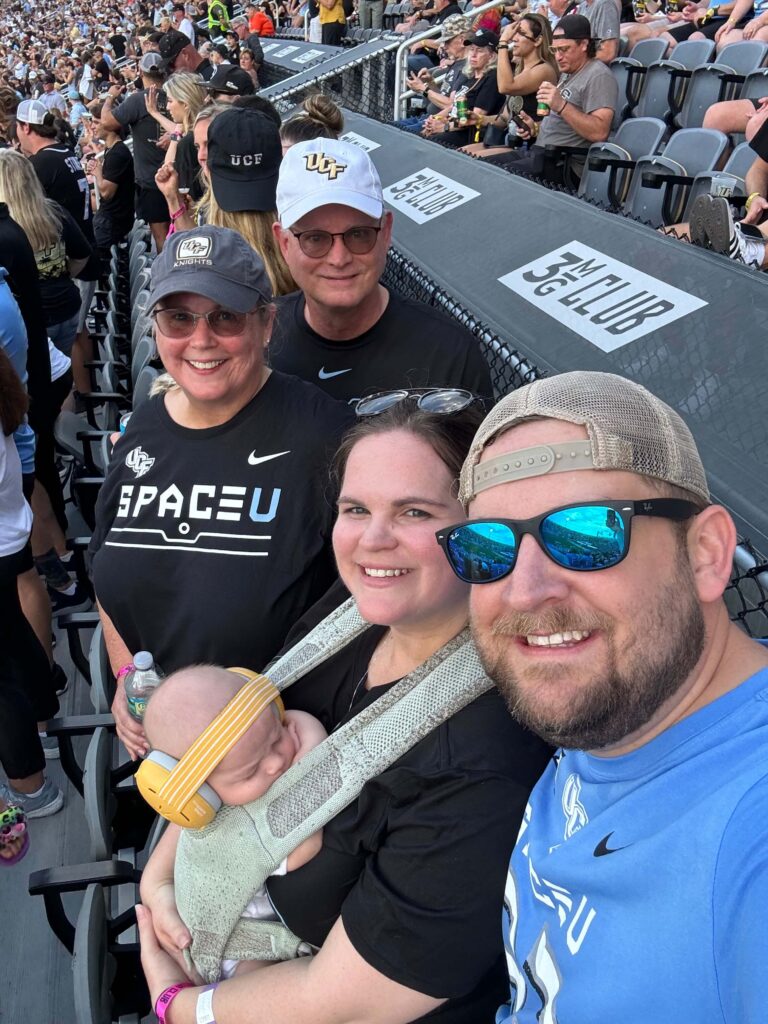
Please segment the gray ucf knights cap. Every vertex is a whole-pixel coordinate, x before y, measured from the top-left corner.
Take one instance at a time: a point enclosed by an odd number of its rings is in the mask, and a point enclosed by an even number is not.
[[[239,233],[230,229],[207,225],[196,229],[173,234],[168,238],[162,251],[152,265],[148,309],[152,309],[160,301],[170,295],[185,292],[199,294],[234,312],[247,312],[272,301],[272,288],[262,260]]]

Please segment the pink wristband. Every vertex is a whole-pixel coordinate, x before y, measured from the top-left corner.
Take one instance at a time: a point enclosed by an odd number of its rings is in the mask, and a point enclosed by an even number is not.
[[[182,989],[194,987],[191,982],[186,982],[171,986],[163,991],[158,998],[155,1005],[154,1012],[158,1019],[159,1024],[166,1024],[166,1016],[169,1006]]]
[[[135,666],[131,663],[129,663],[121,667],[117,672],[115,678],[119,680],[134,670]]]

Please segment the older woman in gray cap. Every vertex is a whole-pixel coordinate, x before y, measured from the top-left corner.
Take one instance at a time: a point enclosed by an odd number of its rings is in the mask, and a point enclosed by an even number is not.
[[[172,236],[153,266],[149,304],[154,319],[159,356],[176,385],[137,408],[119,445],[100,495],[92,547],[95,584],[110,662],[119,683],[113,709],[119,734],[133,758],[146,751],[143,729],[127,713],[121,678],[136,650],[151,650],[165,670],[200,662],[263,667],[280,647],[290,626],[335,578],[329,550],[332,510],[327,498],[328,462],[350,418],[349,410],[312,385],[269,369],[265,358],[274,316],[271,288],[261,260],[236,231],[208,226]]]

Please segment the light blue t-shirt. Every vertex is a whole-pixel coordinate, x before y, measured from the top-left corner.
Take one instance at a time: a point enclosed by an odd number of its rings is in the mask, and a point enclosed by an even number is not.
[[[22,382],[26,387],[27,379],[27,349],[28,345],[26,329],[19,308],[6,280],[7,272],[4,267],[0,267],[0,346],[5,351]],[[34,432],[25,420],[14,433],[14,439],[24,474],[34,473],[36,440]]]
[[[503,913],[504,942],[511,985],[511,1003],[499,1009],[496,1024],[762,1024],[768,1020],[768,668],[631,754],[605,759],[579,751],[560,752],[534,788],[510,863]]]

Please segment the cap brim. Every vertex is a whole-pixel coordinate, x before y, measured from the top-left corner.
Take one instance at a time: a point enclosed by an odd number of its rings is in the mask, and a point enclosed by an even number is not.
[[[265,211],[274,211],[276,207],[276,196],[278,176],[278,169],[272,175],[256,180],[248,180],[241,177],[228,178],[215,169],[212,170],[209,163],[209,174],[214,198],[224,212]]]
[[[147,309],[152,310],[159,301],[171,295],[186,292],[201,295],[229,310],[241,313],[249,312],[261,303],[268,303],[272,301],[273,296],[256,288],[248,288],[211,269],[207,268],[185,271],[176,271],[169,274],[150,292]]]
[[[315,191],[303,196],[280,214],[280,223],[283,228],[289,228],[311,212],[328,205],[339,205],[349,207],[375,219],[380,219],[384,211],[384,205],[382,200],[376,199],[367,194],[346,188],[326,188],[321,191]]]

